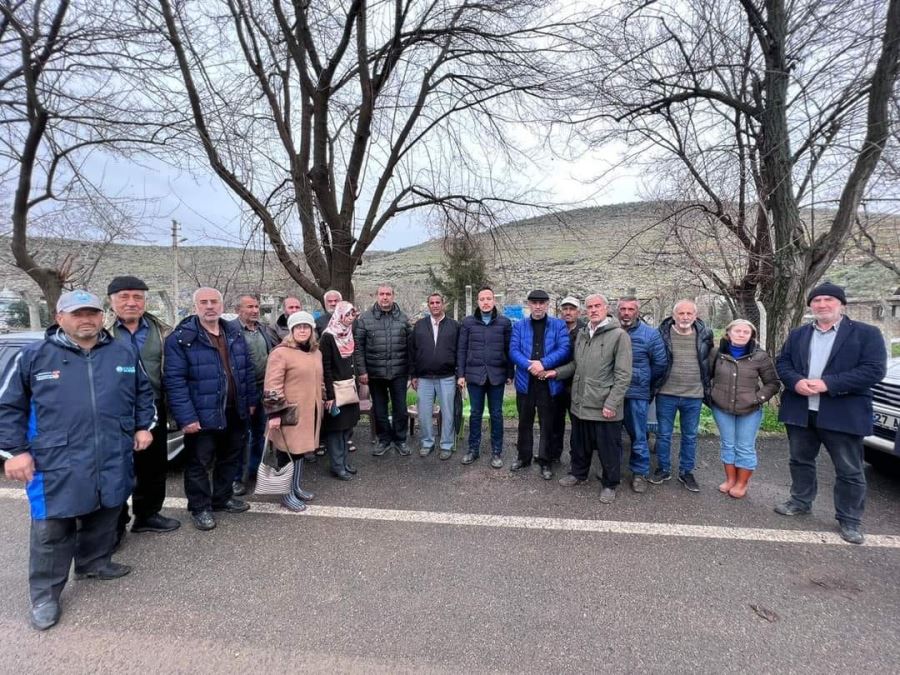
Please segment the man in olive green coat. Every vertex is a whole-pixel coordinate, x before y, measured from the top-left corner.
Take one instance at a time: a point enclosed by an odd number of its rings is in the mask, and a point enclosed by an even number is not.
[[[630,337],[608,313],[608,301],[603,295],[595,294],[587,297],[585,301],[588,323],[577,333],[572,361],[545,375],[562,379],[572,378],[570,415],[572,422],[572,445],[570,474],[559,480],[560,485],[571,487],[587,481],[594,451],[599,455],[602,469],[600,502],[607,504],[614,501],[621,474],[621,432],[624,415],[624,398],[632,378],[632,351]]]
[[[164,340],[172,329],[146,309],[146,296],[149,288],[142,279],[132,276],[117,276],[109,283],[107,291],[114,317],[107,327],[114,338],[132,345],[139,355],[154,392],[158,421],[152,431],[153,441],[147,449],[134,454],[135,483],[132,498],[134,520],[131,531],[136,533],[147,532],[165,533],[179,529],[180,521],[160,514],[165,499],[168,457],[167,409],[162,383]],[[116,548],[122,542],[130,518],[127,502],[122,509],[117,529]]]

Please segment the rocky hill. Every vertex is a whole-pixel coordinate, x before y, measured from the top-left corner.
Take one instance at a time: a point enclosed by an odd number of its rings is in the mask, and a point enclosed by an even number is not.
[[[702,292],[683,256],[672,254],[670,235],[652,226],[659,220],[664,206],[654,203],[634,203],[574,210],[515,222],[479,235],[489,264],[489,281],[507,304],[523,302],[529,290],[538,286],[547,290],[556,301],[569,293],[581,297],[597,290],[613,297],[632,291],[665,307],[678,296]],[[179,249],[180,306],[189,306],[191,290],[201,284],[212,285],[229,292],[253,288],[276,296],[298,292],[296,287],[270,252],[208,246],[192,246]],[[42,259],[58,259],[62,255],[74,255],[76,270],[81,265],[82,284],[102,294],[109,279],[118,274],[133,274],[143,277],[152,288],[165,290],[170,299],[173,285],[173,255],[170,247],[114,245],[107,246],[95,267],[89,263],[98,251],[88,242],[45,240],[38,247]],[[400,303],[411,311],[421,309],[429,289],[428,268],[439,270],[444,258],[440,242],[433,240],[416,246],[392,252],[373,252],[365,258],[355,278],[357,302],[368,305],[378,284],[387,281],[395,285]],[[829,276],[849,285],[854,296],[890,294],[900,282],[889,271],[871,263],[859,252],[849,247]],[[34,293],[37,287],[11,263],[8,241],[0,240],[0,288]],[[900,238],[900,220],[885,220],[875,233],[885,247],[896,246]],[[725,266],[718,251],[705,240],[695,245],[708,247],[710,264],[717,268]]]

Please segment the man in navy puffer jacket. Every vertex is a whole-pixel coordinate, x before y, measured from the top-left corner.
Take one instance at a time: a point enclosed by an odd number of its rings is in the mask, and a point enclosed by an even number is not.
[[[624,425],[631,440],[631,451],[629,465],[632,475],[631,487],[635,493],[646,493],[650,466],[650,453],[647,438],[647,422],[649,403],[661,380],[667,371],[668,359],[665,345],[658,330],[652,328],[641,320],[638,300],[633,297],[622,297],[617,304],[617,312],[620,325],[629,334],[632,344],[633,372],[632,381],[625,398]]]
[[[467,385],[470,401],[470,420],[469,449],[461,463],[467,465],[474,462],[480,455],[482,417],[486,398],[489,408],[491,435],[492,467],[496,469],[502,468],[503,434],[503,396],[506,383],[511,381],[513,374],[513,365],[508,357],[512,328],[510,320],[498,312],[492,288],[485,287],[478,291],[477,300],[478,306],[473,315],[465,318],[459,332],[456,367],[457,385],[461,388]]]
[[[239,513],[250,509],[248,504],[233,497],[232,482],[245,444],[249,420],[258,402],[254,373],[245,341],[239,328],[221,319],[223,300],[220,292],[211,288],[201,288],[194,292],[195,314],[183,320],[166,339],[164,381],[171,411],[183,433],[187,460],[184,473],[185,491],[194,525],[201,530],[211,530],[217,525],[211,511]],[[213,483],[210,487],[209,470],[213,469]]]

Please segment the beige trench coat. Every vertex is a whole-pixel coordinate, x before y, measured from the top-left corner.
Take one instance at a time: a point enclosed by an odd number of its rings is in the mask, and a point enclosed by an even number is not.
[[[280,430],[269,430],[269,437],[277,449],[297,455],[312,452],[318,447],[324,406],[323,401],[324,378],[321,351],[308,352],[282,343],[272,350],[268,358],[264,386],[265,391],[275,390],[283,393],[287,402],[298,407],[299,424],[290,426],[282,426]]]

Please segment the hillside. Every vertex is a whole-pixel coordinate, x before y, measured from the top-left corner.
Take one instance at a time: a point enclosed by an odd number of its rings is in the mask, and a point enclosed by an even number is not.
[[[649,228],[659,219],[660,204],[636,203],[581,209],[519,221],[480,235],[489,264],[490,282],[506,303],[521,303],[531,288],[542,287],[556,299],[571,294],[581,297],[597,290],[614,297],[634,289],[641,298],[655,298],[662,308],[681,294],[697,294],[692,273],[682,268],[683,256],[670,255],[665,235]],[[201,284],[212,285],[228,292],[253,288],[276,296],[298,291],[271,253],[220,247],[180,247],[180,304],[187,307],[191,290]],[[385,281],[395,284],[401,305],[411,310],[421,308],[428,290],[428,267],[439,271],[443,258],[440,242],[435,240],[389,253],[378,251],[365,258],[355,278],[358,303],[368,304],[377,285]],[[109,279],[118,274],[135,274],[145,279],[152,288],[172,292],[173,259],[170,247],[110,245],[94,270],[84,270],[85,285],[102,295]],[[900,282],[889,271],[868,262],[864,255],[849,248],[828,275],[849,286],[851,296],[889,295]],[[0,241],[0,287],[35,292],[35,285],[12,264],[7,240]],[[92,256],[91,245],[84,242],[44,240],[38,248],[43,259],[55,259],[64,254],[75,254],[81,264]],[[883,222],[876,234],[887,246],[900,241],[900,220]],[[710,252],[710,260],[719,261],[718,253]]]

